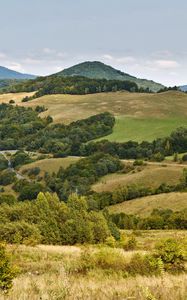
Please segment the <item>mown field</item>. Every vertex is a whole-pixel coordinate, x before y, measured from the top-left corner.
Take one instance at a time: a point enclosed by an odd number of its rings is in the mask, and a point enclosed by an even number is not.
[[[150,215],[154,208],[155,209],[171,209],[174,211],[179,211],[182,209],[187,209],[187,193],[185,192],[181,193],[177,192],[156,195],[144,197],[137,199],[132,200],[123,202],[119,204],[113,205],[109,207],[108,208],[110,213],[120,213],[122,212],[128,214],[134,214],[142,217],[146,217]]]
[[[163,231],[145,231],[140,232],[136,235],[137,247],[134,251],[125,251],[120,248],[111,248],[105,245],[91,246],[55,246],[39,245],[34,247],[21,245],[12,245],[7,248],[12,258],[12,263],[17,266],[19,272],[14,282],[13,288],[8,295],[1,296],[1,300],[37,300],[41,299],[50,300],[74,299],[97,300],[131,299],[146,300],[150,299],[161,300],[186,300],[187,290],[187,275],[183,273],[176,275],[165,273],[161,276],[144,276],[140,275],[132,276],[125,276],[122,266],[130,262],[133,255],[139,253],[141,256],[152,252],[155,245],[160,239],[164,238],[175,237],[178,241],[184,243],[187,236],[187,231]],[[88,268],[85,269],[84,264],[86,261],[86,253],[91,257],[95,257],[95,263],[92,261],[87,262]],[[125,231],[124,236],[128,237],[132,236],[132,231]]]
[[[187,94],[175,91],[170,91],[165,93],[155,94],[132,93],[126,92],[104,93],[85,95],[48,95],[28,102],[22,103],[21,100],[24,96],[34,94],[32,93],[25,93],[0,95],[0,103],[7,102],[11,99],[15,100],[16,104],[28,107],[35,107],[38,105],[44,105],[48,110],[40,114],[43,117],[49,115],[53,116],[54,122],[60,122],[69,123],[76,120],[86,118],[92,115],[106,111],[113,113],[116,117],[116,123],[113,134],[107,137],[110,141],[121,141],[134,140],[138,141],[147,140],[151,141],[155,138],[166,136],[179,126],[187,126]]]

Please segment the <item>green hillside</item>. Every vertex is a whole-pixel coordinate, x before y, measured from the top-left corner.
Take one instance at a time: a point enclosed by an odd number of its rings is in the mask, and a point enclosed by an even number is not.
[[[150,80],[142,79],[137,78],[128,74],[115,69],[112,67],[105,64],[101,62],[93,61],[95,62],[84,62],[64,70],[56,74],[56,75],[63,76],[84,76],[89,78],[102,79],[113,80],[132,81],[136,83],[140,87],[144,88],[148,88],[153,91],[155,92],[164,87],[160,84]]]
[[[3,79],[18,79],[16,80],[25,79],[34,79],[36,76],[28,74],[24,74],[13,70],[11,70],[5,67],[0,66],[0,80]]]

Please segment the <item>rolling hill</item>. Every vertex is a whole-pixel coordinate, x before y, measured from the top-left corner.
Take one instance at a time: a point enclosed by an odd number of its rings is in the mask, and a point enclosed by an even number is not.
[[[112,134],[106,137],[111,141],[115,141],[122,142],[130,140],[140,141],[145,140],[151,141],[156,138],[168,136],[175,129],[182,126],[187,126],[187,94],[177,91],[169,91],[167,92],[154,94],[121,92],[116,92],[82,95],[65,95],[61,94],[53,95],[46,95],[28,102],[21,102],[21,98],[24,96],[32,96],[34,93],[22,93],[4,94],[0,95],[0,103],[4,102],[8,103],[10,99],[14,99],[16,104],[22,106],[35,108],[38,105],[44,105],[48,110],[40,114],[41,117],[52,116],[55,123],[62,122],[66,124],[78,120],[106,111],[111,112],[116,118],[116,123]]]
[[[21,80],[28,79],[32,79],[36,78],[36,76],[28,74],[25,74],[11,70],[5,67],[0,66],[0,80],[11,79]]]
[[[54,75],[63,76],[82,76],[90,78],[99,79],[115,80],[130,81],[137,83],[138,86],[144,88],[148,88],[153,91],[155,92],[163,88],[164,87],[163,85],[150,80],[142,79],[137,78],[126,73],[119,71],[112,67],[101,62],[96,61],[92,62],[84,62],[63,70]]]
[[[173,192],[174,193],[156,195],[144,197],[133,200],[127,201],[108,207],[110,213],[118,213],[135,214],[142,217],[146,217],[150,215],[153,209],[171,209],[174,211],[179,211],[182,209],[187,209],[187,193]]]
[[[187,85],[182,85],[184,86],[180,86],[180,90],[184,92],[187,92]]]

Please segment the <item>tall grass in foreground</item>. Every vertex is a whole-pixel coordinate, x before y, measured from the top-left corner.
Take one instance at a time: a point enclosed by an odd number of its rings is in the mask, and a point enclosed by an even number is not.
[[[178,276],[168,275],[168,274],[163,277],[147,277],[139,276],[125,279],[117,276],[116,277],[109,274],[106,276],[99,272],[90,273],[89,276],[70,276],[65,273],[63,269],[59,269],[57,274],[52,274],[48,273],[41,275],[36,275],[26,274],[19,277],[14,282],[15,286],[11,293],[7,296],[0,298],[3,300],[37,300],[41,299],[50,300],[72,299],[99,300],[129,299],[144,300],[174,300],[172,299],[181,300],[186,300],[187,292],[187,285],[186,287],[187,276],[183,274]]]
[[[104,245],[92,246],[49,246],[41,245],[34,247],[22,246],[8,246],[8,251],[12,256],[12,263],[18,266],[20,273],[14,281],[13,288],[6,296],[1,295],[0,299],[5,300],[68,300],[80,299],[91,300],[114,300],[118,299],[123,300],[183,300],[187,300],[187,274],[183,272],[179,274],[171,274],[164,271],[160,270],[159,274],[150,273],[143,261],[136,258],[138,254],[141,258],[151,254],[153,250],[147,251],[143,251],[143,245],[140,249],[131,251],[125,251],[121,248],[112,248]],[[137,270],[137,262],[143,263],[137,274],[129,274],[133,270]],[[154,240],[158,240],[160,233],[158,233]],[[137,236],[138,241],[143,238]]]

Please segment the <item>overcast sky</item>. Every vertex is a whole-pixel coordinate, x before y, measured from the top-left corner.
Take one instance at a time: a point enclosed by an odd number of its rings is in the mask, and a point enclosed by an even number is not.
[[[181,0],[57,0],[0,0],[0,65],[5,66],[18,71],[41,75],[53,73],[77,63],[87,60],[99,60],[123,71],[139,77],[151,79],[169,85],[187,84],[187,40],[186,36],[187,24],[187,0]]]

